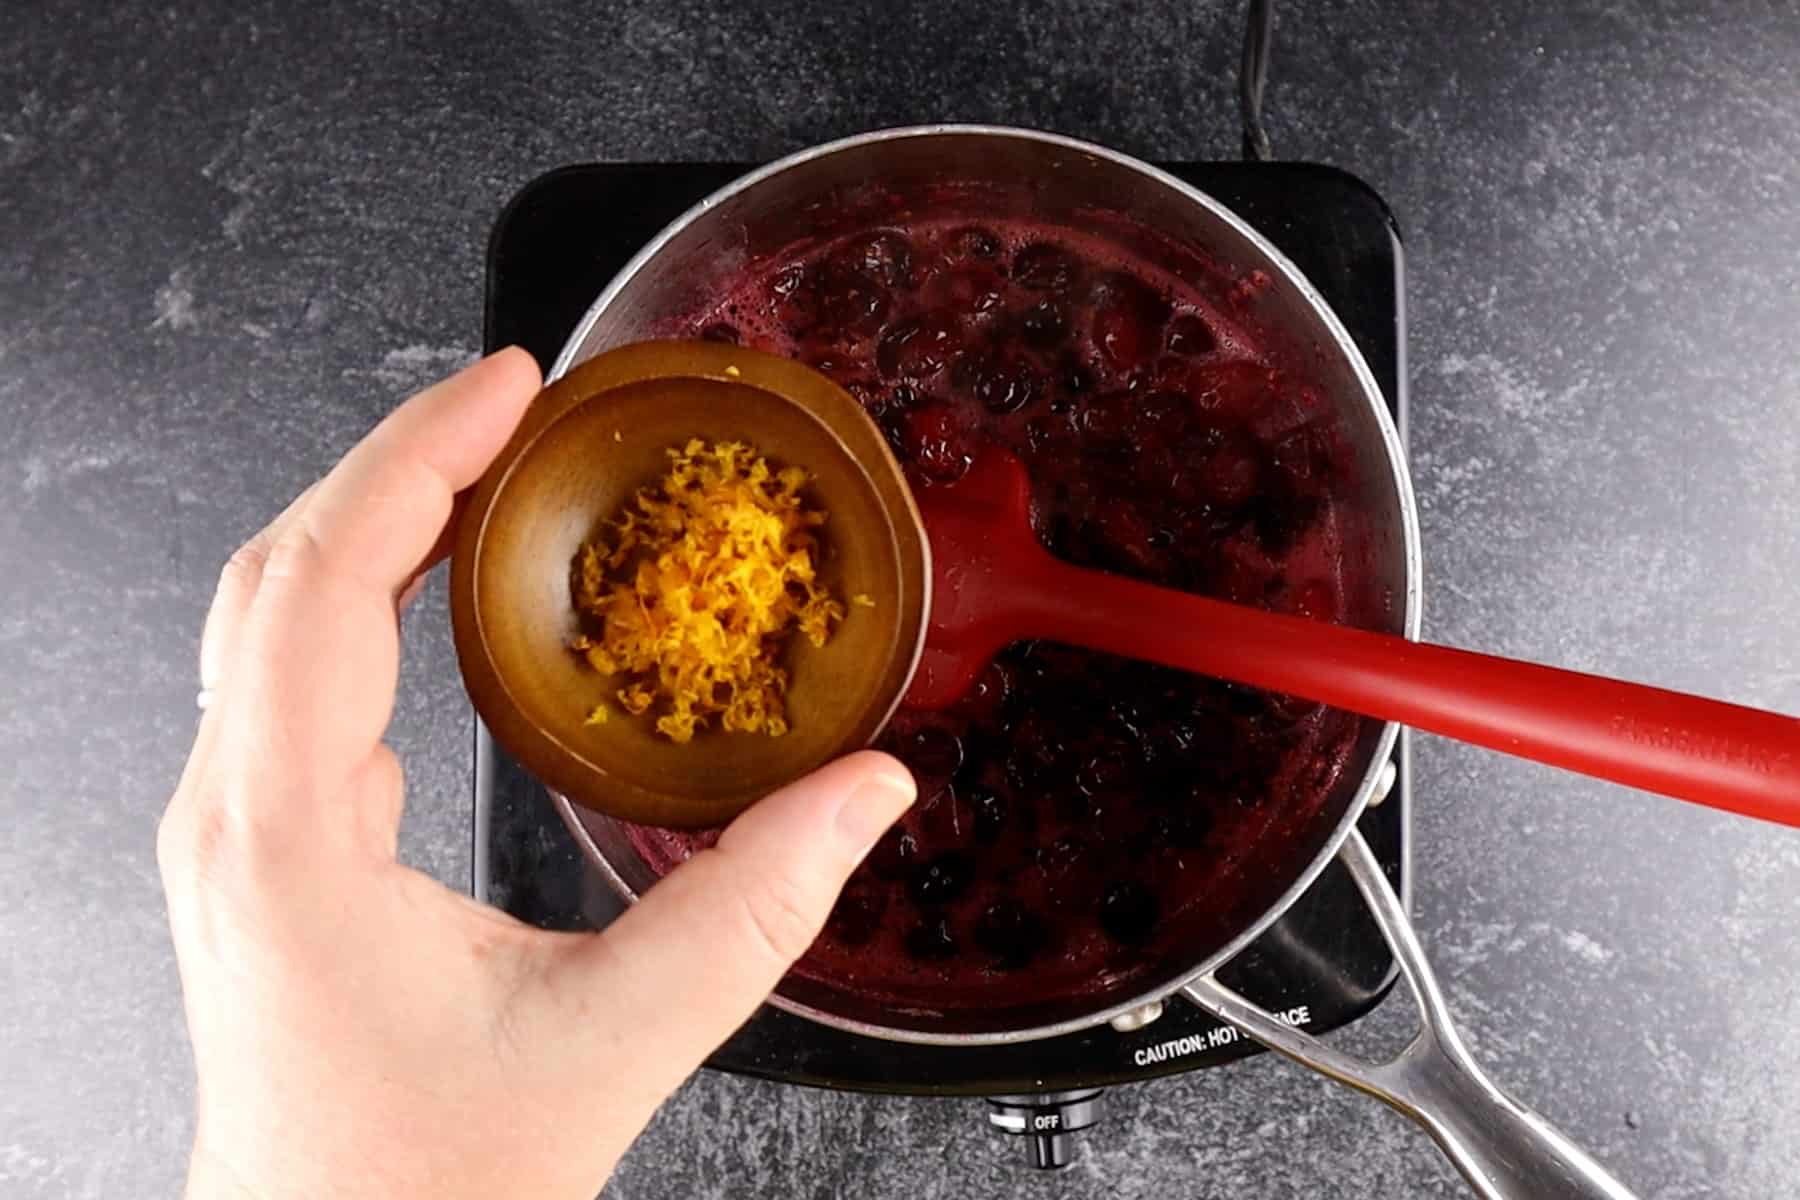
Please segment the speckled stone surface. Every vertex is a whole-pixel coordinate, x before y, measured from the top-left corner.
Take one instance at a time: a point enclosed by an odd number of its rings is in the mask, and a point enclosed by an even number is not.
[[[953,117],[1051,127],[1155,158],[1232,154],[1238,5],[1060,0],[1026,6],[821,3],[714,11],[690,0],[582,5],[107,5],[29,0],[10,9],[0,53],[0,871],[0,1193],[23,1198],[172,1194],[182,1171],[193,1085],[152,852],[153,826],[187,749],[199,622],[221,560],[403,394],[472,357],[478,344],[483,238],[505,198],[540,170],[572,159],[762,157],[865,127]],[[1484,5],[1357,2],[1280,6],[1270,109],[1277,154],[1348,166],[1389,197],[1408,233],[1415,464],[1424,524],[1430,637],[1800,711],[1800,625],[1792,598],[1800,535],[1800,13],[1787,0]],[[1800,1173],[1800,836],[1423,738],[1418,748],[1416,913],[1471,1042],[1495,1071],[1650,1198],[1791,1196]],[[1450,1196],[1461,1187],[1420,1134],[1383,1108],[1266,1057],[1236,1068],[1123,1090],[1072,1172],[1035,1179],[965,1103],[835,1096],[706,1075],[676,1096],[617,1174],[614,1197],[794,1196]],[[440,581],[410,618],[394,741],[411,775],[404,855],[460,887],[469,876],[469,721],[454,668]],[[1361,1049],[1400,1044],[1411,1017],[1396,1000],[1337,1041]]]

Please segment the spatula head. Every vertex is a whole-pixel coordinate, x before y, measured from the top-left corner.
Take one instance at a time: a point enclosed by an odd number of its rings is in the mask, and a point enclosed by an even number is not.
[[[1005,449],[986,447],[960,481],[918,489],[916,496],[933,552],[933,588],[924,652],[903,703],[910,708],[937,709],[948,707],[967,692],[996,653],[1019,636],[1016,617],[1020,581],[1030,576],[1033,565],[1047,557],[1030,524],[1031,483],[1022,462]]]

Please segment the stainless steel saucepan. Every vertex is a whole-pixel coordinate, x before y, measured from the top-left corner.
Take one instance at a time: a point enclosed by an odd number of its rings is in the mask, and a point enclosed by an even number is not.
[[[1020,1043],[1095,1026],[1176,998],[1199,1007],[1297,1062],[1382,1100],[1424,1126],[1479,1196],[1494,1198],[1625,1198],[1631,1194],[1580,1148],[1488,1080],[1460,1040],[1408,916],[1355,825],[1366,808],[1390,782],[1397,726],[1364,720],[1342,780],[1323,805],[1274,823],[1240,861],[1222,919],[1192,931],[1190,955],[1133,981],[1131,994],[1090,990],[1066,996],[1038,995],[973,1011],[895,1011],[858,993],[854,982],[789,978],[770,1002],[811,1021],[873,1038],[940,1044]],[[657,334],[659,321],[685,311],[759,254],[796,237],[860,219],[855,200],[875,183],[885,195],[947,195],[946,183],[974,185],[971,194],[1009,197],[1027,211],[992,214],[1090,220],[1117,213],[1190,246],[1239,277],[1266,276],[1258,302],[1262,321],[1337,407],[1338,426],[1354,457],[1355,503],[1374,532],[1368,582],[1381,598],[1377,626],[1416,639],[1420,620],[1419,524],[1402,446],[1370,371],[1339,321],[1296,268],[1245,222],[1197,189],[1122,153],[1057,136],[1003,127],[929,126],[865,134],[805,150],[753,172],[684,213],[636,256],[592,305],[554,366],[553,378],[604,349]],[[1423,1018],[1420,1033],[1400,1055],[1383,1064],[1358,1060],[1279,1020],[1219,983],[1214,973],[1273,923],[1336,857],[1345,864],[1388,942]],[[632,900],[655,880],[617,823],[557,798],[558,807],[589,857],[626,899]]]

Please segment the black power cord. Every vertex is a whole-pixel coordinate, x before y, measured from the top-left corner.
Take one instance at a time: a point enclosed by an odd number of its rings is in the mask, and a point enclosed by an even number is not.
[[[1238,87],[1242,132],[1243,157],[1255,161],[1269,161],[1272,152],[1269,139],[1263,124],[1262,103],[1266,82],[1272,30],[1272,0],[1249,0]]]

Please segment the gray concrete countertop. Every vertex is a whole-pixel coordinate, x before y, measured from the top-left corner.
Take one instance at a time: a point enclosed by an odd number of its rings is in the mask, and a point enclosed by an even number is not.
[[[1064,0],[1028,5],[614,3],[421,6],[191,3],[155,6],[27,0],[0,39],[0,871],[0,1191],[21,1198],[171,1194],[190,1130],[191,1073],[152,851],[153,829],[191,736],[197,628],[224,557],[400,397],[476,353],[484,235],[506,197],[542,169],[577,159],[764,157],[865,127],[949,118],[1045,126],[1155,158],[1234,154],[1237,4]],[[1344,1],[1281,7],[1269,108],[1277,155],[1347,166],[1387,195],[1408,233],[1415,464],[1428,563],[1428,636],[1800,712],[1800,632],[1791,583],[1800,548],[1800,15],[1786,0],[1484,5]],[[1800,835],[1420,738],[1416,913],[1473,1046],[1513,1086],[1650,1198],[1791,1196],[1800,1175]],[[613,1196],[1451,1196],[1460,1186],[1421,1136],[1388,1111],[1269,1058],[1122,1091],[1073,1171],[1036,1180],[964,1103],[836,1096],[705,1075],[680,1092],[620,1170]],[[405,857],[461,887],[469,874],[469,731],[439,581],[409,621],[394,741],[410,774]],[[1360,1049],[1399,1044],[1411,1016],[1396,1000],[1337,1040]]]

